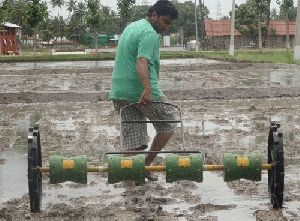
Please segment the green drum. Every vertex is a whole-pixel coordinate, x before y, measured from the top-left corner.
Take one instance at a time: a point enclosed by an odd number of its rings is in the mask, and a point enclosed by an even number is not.
[[[108,183],[110,184],[117,183],[122,181],[126,181],[126,180],[138,182],[138,183],[143,184],[145,183],[145,156],[142,154],[138,155],[128,157],[124,157],[120,155],[109,155],[108,158]]]
[[[198,182],[202,182],[203,180],[203,157],[202,153],[198,153],[196,154],[192,154],[188,156],[180,156],[175,154],[171,154],[167,155],[166,160],[166,182],[172,182],[180,180],[188,180]]]
[[[256,181],[260,181],[261,179],[261,157],[259,153],[252,153],[248,155],[244,156],[240,156],[236,154],[226,153],[223,155],[224,167],[224,181],[228,182],[229,181],[237,180],[243,178],[249,180]]]
[[[86,154],[81,156],[77,156],[70,158],[66,158],[59,156],[50,156],[50,183],[54,184],[55,183],[61,183],[67,181],[73,181],[73,182],[86,184],[87,182],[87,158]]]

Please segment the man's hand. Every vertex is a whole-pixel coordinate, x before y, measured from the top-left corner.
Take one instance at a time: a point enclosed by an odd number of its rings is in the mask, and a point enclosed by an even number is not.
[[[139,100],[139,105],[143,105],[141,106],[147,105],[151,102],[152,98],[152,95],[150,82],[148,72],[148,60],[144,58],[139,58],[137,59],[136,68],[137,72],[140,78],[142,84],[144,88],[144,90]]]
[[[143,106],[146,105],[150,104],[150,103],[152,99],[151,89],[146,88],[146,90],[145,88],[139,100],[139,105]]]

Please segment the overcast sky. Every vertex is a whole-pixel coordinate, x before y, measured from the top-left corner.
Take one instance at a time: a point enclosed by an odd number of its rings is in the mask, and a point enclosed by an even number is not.
[[[218,18],[217,17],[217,10],[218,2],[220,5],[220,10],[221,16],[227,15],[228,16],[232,6],[232,1],[230,0],[204,0],[204,3],[206,7],[210,10],[210,12],[209,16],[214,19]],[[109,7],[114,10],[117,10],[117,0],[101,0],[101,4]],[[148,2],[149,6],[153,4],[158,0],[136,0],[137,5],[138,4],[142,4],[143,2]],[[271,0],[271,8],[278,8],[277,3],[276,5],[276,0]],[[246,0],[235,0],[235,3],[238,5],[242,4],[246,2]],[[57,9],[55,10],[51,10],[51,15],[57,15]],[[64,9],[63,8],[64,13],[67,17],[68,12]],[[186,0],[177,0],[180,2],[184,2]],[[199,0],[197,0],[197,5],[199,2]],[[51,8],[49,5],[49,9]],[[50,0],[48,0],[49,3]],[[81,1],[83,0],[78,0]],[[296,2],[298,1],[293,1]]]

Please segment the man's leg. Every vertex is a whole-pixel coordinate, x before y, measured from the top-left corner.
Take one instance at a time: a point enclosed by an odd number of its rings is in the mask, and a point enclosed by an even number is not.
[[[165,146],[168,142],[172,135],[172,133],[159,133],[161,134],[157,134],[154,138],[151,146],[150,151],[161,151]],[[149,153],[146,158],[145,161],[145,165],[147,166],[151,164],[151,163],[157,155],[156,153]]]
[[[124,123],[121,128],[122,132],[120,135],[122,134],[123,141],[121,146],[120,149],[128,151],[136,151],[143,150],[147,148],[147,125],[145,124],[131,123]],[[142,121],[146,120],[146,119],[142,112],[134,105],[125,108],[122,112],[120,121]],[[121,108],[130,104],[132,104],[132,102],[123,100],[114,100],[114,105],[116,112],[117,110],[120,115]]]

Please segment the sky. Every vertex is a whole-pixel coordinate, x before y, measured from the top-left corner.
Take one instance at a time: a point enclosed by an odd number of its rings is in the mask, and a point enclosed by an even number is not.
[[[232,4],[232,0],[204,0],[204,3],[206,7],[210,10],[210,12],[209,16],[214,19],[218,18],[217,17],[217,13],[218,3],[220,4],[220,11],[221,17],[226,15],[229,16],[229,12],[231,11]],[[116,11],[117,9],[117,0],[101,0],[101,4],[105,6],[107,6]],[[148,6],[153,4],[158,0],[136,0],[136,4],[141,4],[144,2],[148,2]],[[278,8],[277,3],[276,5],[276,0],[271,0],[271,8]],[[238,5],[242,4],[246,2],[246,0],[235,0],[235,3]],[[51,15],[57,15],[57,9],[51,10]],[[67,17],[68,13],[67,11],[66,13],[66,9],[62,9],[63,14]],[[184,2],[186,0],[177,0],[180,2]],[[199,0],[197,0],[197,4],[199,4]],[[298,1],[294,0],[294,3]]]

